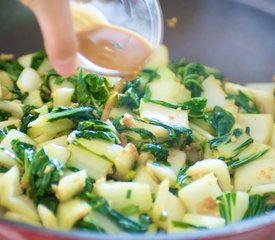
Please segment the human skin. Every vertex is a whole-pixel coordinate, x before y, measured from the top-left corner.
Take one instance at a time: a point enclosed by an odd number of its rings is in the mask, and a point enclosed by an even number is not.
[[[44,44],[45,49],[48,55],[50,61],[54,69],[61,75],[67,76],[74,73],[76,69],[77,65],[76,54],[78,49],[76,35],[73,29],[72,19],[70,13],[69,0],[20,0],[23,4],[30,8],[36,17],[42,33]]]

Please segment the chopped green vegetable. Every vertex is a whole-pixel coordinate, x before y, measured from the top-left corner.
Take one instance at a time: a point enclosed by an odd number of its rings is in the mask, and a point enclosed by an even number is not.
[[[189,180],[190,180],[190,177],[187,176],[186,173],[189,167],[190,166],[185,166],[187,167],[182,167],[179,171],[177,175],[176,183],[176,187],[179,188],[181,188],[187,185]]]
[[[49,114],[45,115],[48,121],[54,121],[60,119],[66,119],[64,118],[71,119],[76,121],[91,120],[97,118],[98,118],[97,111],[92,107],[75,107],[77,108],[71,107],[56,107],[58,108],[54,108]]]
[[[220,215],[225,219],[226,223],[228,223],[232,222],[233,219],[232,206],[234,206],[236,205],[237,197],[237,193],[235,192],[226,192],[228,193],[224,193],[218,197],[217,198],[219,207]]]
[[[23,69],[23,68],[17,61],[11,60],[0,60],[0,70],[1,70],[5,71],[14,82],[16,82]]]
[[[139,207],[135,205],[129,205],[121,209],[121,213],[127,216],[139,213],[140,211]]]
[[[2,165],[0,165],[0,173],[5,173],[10,169]]]
[[[87,130],[84,130],[80,131],[74,131],[76,138],[83,138],[91,140],[92,139],[101,139],[110,142],[115,143],[119,142],[119,140],[117,136],[114,133],[110,132],[99,131]]]
[[[0,108],[0,121],[4,121],[9,119],[8,118],[12,115],[11,113],[4,110],[1,110]]]
[[[107,78],[91,73],[86,74],[86,76],[81,70],[75,83],[75,90],[73,100],[82,106],[93,106],[97,108],[98,109],[104,105],[108,99],[109,98],[111,86],[107,79]]]
[[[196,225],[180,221],[172,221],[173,226],[179,228],[187,229],[189,228],[193,229],[202,230],[208,229],[207,227],[201,226]]]
[[[37,107],[30,105],[24,105],[22,109],[23,109],[24,116],[21,119],[21,123],[19,129],[21,132],[26,133],[27,133],[28,128],[28,124],[38,118],[39,114],[37,112],[33,111]]]
[[[138,79],[134,81],[129,81],[125,84],[124,88],[123,93],[118,95],[118,107],[128,106],[130,109],[136,109],[139,107],[140,101],[140,91],[139,93],[140,85],[140,80]]]
[[[152,69],[144,69],[139,73],[138,78],[139,79],[143,79],[148,83],[155,79],[158,79],[160,76],[157,71],[156,71]]]
[[[132,194],[132,190],[130,188],[128,191],[127,189],[126,198],[129,199],[130,199]]]
[[[28,169],[26,169],[27,174],[29,182],[29,190],[28,195],[37,203],[45,197],[51,196],[53,194],[52,189],[52,184],[57,184],[63,174],[63,172],[58,162],[54,160],[49,158],[43,148],[36,152],[33,156],[33,158],[29,165]]]
[[[144,142],[137,145],[139,146],[137,147],[139,152],[148,152],[152,154],[156,159],[157,161],[162,162],[167,162],[167,159],[169,155],[168,149],[167,151],[163,146],[159,144],[147,143]]]
[[[237,95],[229,95],[228,94],[227,99],[231,99],[235,100],[235,104],[243,109],[245,112],[250,113],[259,113],[259,110],[257,106],[252,99],[243,92],[240,90],[239,90]]]
[[[32,57],[32,58],[31,62],[30,67],[34,69],[38,69],[44,60],[46,57],[47,59],[47,55],[45,51],[46,50],[41,50],[35,53],[34,54]]]
[[[191,96],[194,97],[198,97],[200,96],[203,89],[202,83],[204,79],[211,75],[214,75],[217,79],[221,79],[222,78],[221,74],[218,70],[213,68],[207,67],[202,64],[194,62],[186,64],[185,59],[180,59],[180,60],[171,64],[170,65],[170,69],[181,79],[181,83],[185,85],[185,87],[191,91]]]
[[[140,222],[137,222],[131,219],[126,217],[126,216],[111,208],[108,203],[104,198],[90,194],[88,201],[93,209],[94,210],[102,214],[107,217],[111,220],[122,230],[128,232],[146,232],[148,229],[148,223],[147,225],[144,221]]]
[[[93,120],[83,121],[78,123],[77,131],[75,131],[76,135],[74,135],[78,138],[82,138],[81,137],[88,139],[97,138],[101,139],[115,143],[120,143],[120,141],[114,127],[112,127],[106,123],[100,120],[95,119],[91,119]]]
[[[234,116],[229,112],[218,106],[215,106],[215,107],[212,112],[208,113],[207,116],[209,122],[212,127],[216,132],[217,136],[222,136],[226,134],[231,131],[232,127],[234,126],[235,122]]]
[[[223,153],[229,154],[229,156],[223,156],[227,158],[235,156],[238,154],[245,148],[252,143],[253,143],[253,139],[241,129],[237,128],[238,129],[235,129],[231,132],[219,137],[214,138],[210,140],[209,141],[211,149],[217,149]]]
[[[17,163],[20,169],[25,171],[25,170],[29,168],[29,165],[30,163],[33,159],[35,152],[34,146],[20,141],[17,139],[13,139],[11,143],[13,152],[16,154],[18,161],[17,159]]]
[[[257,216],[264,214],[272,209],[272,207],[275,207],[272,204],[268,203],[269,198],[269,194],[265,194],[261,196],[261,195],[256,194],[254,195],[249,196],[249,206],[245,214],[244,219],[245,219]]]
[[[144,140],[150,139],[151,140],[154,142],[156,141],[156,138],[153,133],[148,130],[147,130],[143,128],[127,127],[126,125],[122,125],[121,122],[122,117],[117,117],[113,119],[113,122],[112,122],[114,126],[119,133],[122,133],[126,131],[129,132],[127,131],[133,132],[137,134]]]
[[[90,219],[85,219],[85,218],[77,222],[74,226],[74,228],[75,228],[79,230],[87,230],[100,233],[105,233],[105,230],[96,224],[91,221]]]

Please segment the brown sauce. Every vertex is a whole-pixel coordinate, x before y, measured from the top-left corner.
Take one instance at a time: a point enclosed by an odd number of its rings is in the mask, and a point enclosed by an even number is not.
[[[97,65],[106,68],[119,71],[125,76],[128,75],[132,75],[140,70],[144,65],[148,58],[152,54],[152,49],[146,40],[137,34],[117,26],[107,24],[105,25],[100,25],[92,28],[88,30],[82,31],[77,34],[79,46],[79,52],[88,59]]]

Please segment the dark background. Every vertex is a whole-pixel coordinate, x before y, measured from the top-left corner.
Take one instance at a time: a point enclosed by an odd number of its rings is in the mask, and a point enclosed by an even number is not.
[[[189,61],[199,61],[211,66],[219,68],[225,75],[235,82],[244,82],[271,81],[273,74],[275,74],[275,1],[266,0],[160,0],[165,18],[178,17],[178,23],[176,28],[172,29],[165,27],[164,43],[167,44],[170,50],[172,59],[176,59],[184,56]],[[14,53],[18,55],[38,50],[42,47],[42,42],[39,30],[35,20],[29,10],[22,6],[15,0],[0,0],[0,52],[9,53]]]

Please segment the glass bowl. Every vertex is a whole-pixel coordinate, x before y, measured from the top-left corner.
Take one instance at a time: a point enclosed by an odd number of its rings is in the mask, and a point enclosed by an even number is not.
[[[154,50],[161,42],[163,35],[163,24],[161,7],[158,0],[71,0],[72,10],[75,6],[81,14],[86,15],[85,19],[80,19],[82,17],[80,16],[75,16],[72,12],[76,33],[83,27],[88,27],[89,21],[89,17],[91,22],[106,23],[117,26],[138,34],[146,40]],[[82,54],[78,52],[78,57],[80,66],[88,70],[101,74],[114,76],[123,74],[122,73],[113,69],[108,69],[94,63]],[[80,21],[80,25],[75,23],[76,17]]]

